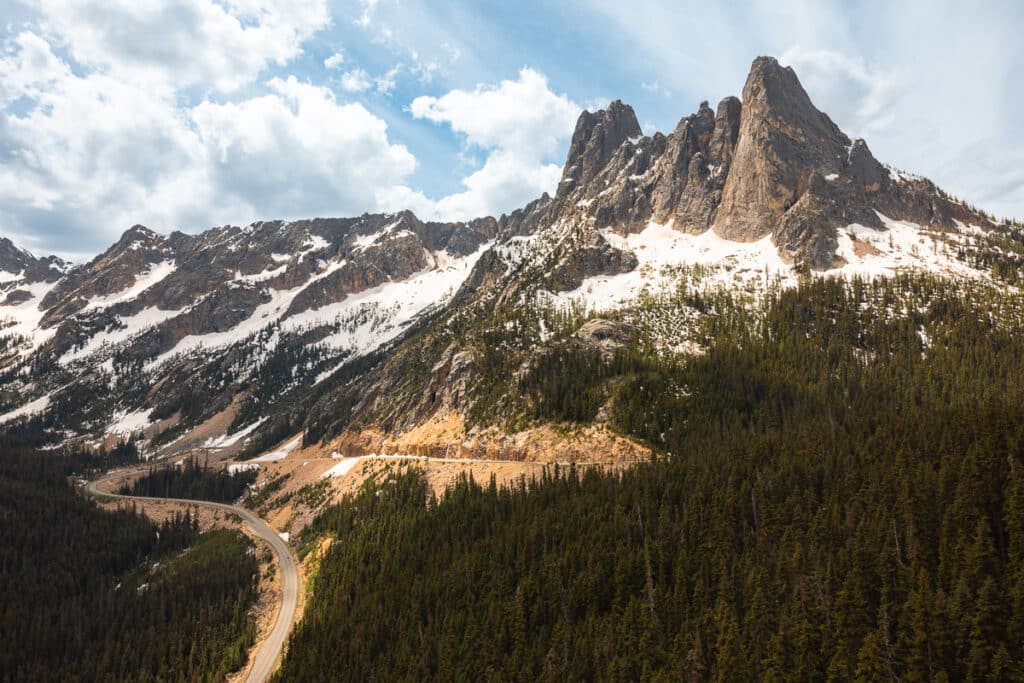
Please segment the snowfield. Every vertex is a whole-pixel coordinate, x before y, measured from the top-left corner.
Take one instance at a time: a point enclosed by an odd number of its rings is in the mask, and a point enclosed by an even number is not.
[[[738,242],[722,238],[712,230],[696,235],[676,231],[672,225],[651,222],[642,232],[623,236],[608,229],[601,232],[611,247],[634,253],[638,261],[637,267],[628,273],[594,276],[586,279],[577,289],[557,293],[541,292],[541,300],[564,306],[578,306],[591,311],[611,310],[637,300],[643,294],[655,294],[671,290],[678,283],[678,267],[700,268],[696,273],[703,286],[710,290],[719,289],[741,290],[756,294],[764,291],[770,286],[793,287],[799,282],[793,267],[782,259],[770,236],[751,242]],[[837,255],[846,263],[820,274],[851,278],[856,276],[870,278],[891,276],[901,270],[920,269],[955,277],[988,278],[988,273],[973,268],[955,257],[956,248],[973,245],[973,239],[984,232],[976,226],[960,226],[958,231],[934,231],[914,223],[893,220],[879,213],[886,230],[876,230],[855,223],[839,230]],[[523,258],[521,247],[506,250],[512,259]]]
[[[140,274],[132,285],[120,291],[104,296],[92,298],[82,311],[86,312],[107,307],[134,299],[151,287],[164,279],[176,270],[176,265],[173,260],[168,260],[151,265],[149,269]]]
[[[28,343],[21,349],[21,356],[27,355],[51,339],[56,333],[56,327],[43,329],[39,326],[45,312],[39,309],[41,301],[58,283],[39,282],[17,288],[26,291],[31,295],[29,299],[17,305],[0,305],[0,335],[12,334],[27,339]]]
[[[981,278],[989,276],[986,272],[975,269],[955,258],[952,252],[960,246],[970,246],[978,235],[983,235],[984,231],[976,226],[961,226],[958,232],[935,232],[910,222],[893,220],[878,212],[877,214],[887,229],[879,231],[859,224],[852,224],[838,232],[839,248],[836,253],[848,263],[835,271],[847,276],[857,275],[869,278],[890,276],[903,269],[922,269],[950,276]]]

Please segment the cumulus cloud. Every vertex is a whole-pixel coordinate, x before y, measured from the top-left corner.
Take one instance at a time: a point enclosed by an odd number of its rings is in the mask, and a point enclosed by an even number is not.
[[[330,69],[338,69],[346,60],[343,52],[339,50],[325,59],[323,63],[325,68]]]
[[[415,167],[415,159],[404,146],[389,142],[385,123],[359,104],[339,104],[330,90],[291,78],[273,79],[267,84],[272,93],[235,104],[202,103],[191,114],[204,148],[209,153],[211,181],[220,192],[249,204],[255,216],[280,216],[333,215],[358,212],[376,207],[378,194],[385,197],[387,189],[402,184]]]
[[[325,0],[228,0],[224,3],[205,0],[168,0],[160,2],[140,2],[136,0],[109,0],[99,3],[88,0],[41,0],[38,6],[44,31],[65,46],[76,62],[88,68],[100,70],[120,79],[138,83],[167,83],[175,85],[208,84],[221,91],[233,91],[250,82],[270,64],[282,65],[299,54],[303,41],[330,21]]]
[[[5,105],[20,97],[36,98],[55,82],[65,78],[69,72],[68,66],[55,56],[48,43],[36,34],[29,32],[22,32],[15,38],[13,48],[8,54],[0,58],[0,105]]]
[[[140,221],[161,230],[201,228],[226,222],[242,223],[259,218],[358,213],[390,203],[417,164],[405,147],[389,141],[385,122],[358,104],[339,103],[329,89],[290,78],[265,81],[266,94],[230,102],[205,102],[182,109],[172,89],[145,88],[98,71],[79,76],[36,34],[22,33],[0,59],[0,89],[5,103],[30,96],[32,105],[19,114],[9,110],[0,115],[0,218],[5,233],[23,238],[31,246],[75,257],[104,246],[127,226]],[[41,244],[30,238],[46,236]]]
[[[364,69],[356,68],[343,73],[340,79],[339,84],[344,91],[353,93],[365,91],[371,87],[371,81],[369,75]]]
[[[355,20],[356,24],[365,28],[369,26],[373,20],[374,12],[378,3],[378,0],[360,0],[361,12]]]
[[[448,125],[463,137],[466,144],[487,151],[488,157],[481,168],[463,180],[465,190],[438,201],[436,211],[441,216],[467,218],[514,208],[556,188],[562,167],[551,160],[564,153],[564,147],[582,108],[566,96],[552,92],[545,77],[535,70],[525,68],[520,71],[516,80],[505,80],[496,86],[482,85],[471,91],[455,89],[440,97],[421,97],[414,99],[409,109],[414,117]]]
[[[138,221],[160,230],[194,230],[221,223],[410,208],[426,217],[449,219],[475,217],[513,209],[558,186],[562,153],[581,107],[564,95],[554,93],[541,73],[524,67],[513,80],[414,99],[405,114],[449,127],[463,142],[462,158],[483,158],[453,195],[434,200],[409,186],[418,162],[405,146],[392,140],[384,120],[361,104],[337,99],[345,93],[391,92],[401,71],[428,82],[435,69],[398,64],[376,77],[354,64],[335,78],[333,89],[291,76],[252,80],[269,60],[286,59],[301,48],[301,31],[273,46],[263,46],[253,54],[212,56],[208,45],[201,60],[157,40],[148,52],[141,44],[112,46],[120,34],[116,22],[127,18],[129,28],[163,22],[172,34],[188,26],[211,35],[235,36],[220,45],[220,52],[231,53],[245,32],[294,18],[291,9],[261,0],[204,5],[196,0],[178,0],[159,11],[145,3],[136,8],[117,1],[87,18],[73,0],[46,0],[47,12],[37,31],[25,31],[8,39],[0,55],[0,224],[6,234],[21,237],[30,246],[75,257],[106,246],[126,227]],[[194,104],[182,94],[193,84],[226,91],[245,85],[245,96],[204,97]],[[324,60],[327,68],[347,63],[340,51]],[[58,21],[52,16],[59,6],[70,13]],[[231,16],[220,25],[210,17]],[[77,15],[83,26],[71,27]]]
[[[71,249],[96,236],[98,227],[109,221],[127,220],[127,211],[141,207],[152,216],[168,208],[156,202],[147,188],[174,181],[179,171],[192,165],[202,153],[191,132],[185,127],[168,94],[139,89],[100,72],[77,77],[38,35],[22,34],[17,41],[17,51],[4,62],[16,64],[34,63],[43,67],[33,72],[11,72],[0,66],[0,91],[32,98],[35,105],[20,115],[9,113],[0,118],[0,154],[3,170],[0,174],[0,200],[13,230],[24,232],[46,220],[55,222],[48,226],[49,237]]]

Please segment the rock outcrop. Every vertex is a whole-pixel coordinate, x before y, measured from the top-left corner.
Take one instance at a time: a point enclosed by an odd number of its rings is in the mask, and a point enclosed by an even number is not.
[[[67,263],[55,256],[37,257],[27,250],[19,248],[8,238],[0,237],[0,273],[5,273],[14,278],[4,279],[8,281],[17,280],[22,283],[41,282],[54,282],[60,278],[68,267]]]
[[[755,59],[743,90],[743,102],[732,96],[722,100],[715,111],[704,101],[668,135],[641,136],[632,109],[618,101],[597,113],[583,112],[577,124],[556,199],[551,204],[540,224],[573,224],[597,230],[609,228],[623,234],[641,231],[649,221],[672,224],[678,230],[699,235],[712,227],[723,238],[747,243],[770,235],[785,260],[820,270],[836,266],[836,229],[854,222],[882,229],[876,210],[897,219],[951,229],[955,220],[987,225],[987,220],[943,195],[928,181],[892,173],[874,158],[864,140],[852,140],[824,113],[816,108],[794,72],[768,56]]]

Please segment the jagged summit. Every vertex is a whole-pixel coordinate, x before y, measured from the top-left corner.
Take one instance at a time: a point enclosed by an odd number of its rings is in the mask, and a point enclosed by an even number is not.
[[[580,115],[573,135],[558,192],[559,197],[571,191],[573,187],[589,183],[602,169],[621,145],[627,140],[640,137],[642,132],[633,108],[615,99],[607,109],[593,113],[585,111]]]
[[[988,220],[947,197],[926,180],[893,175],[873,156],[864,140],[851,140],[827,115],[816,108],[792,68],[782,66],[773,57],[759,57],[753,62],[740,99],[725,97],[714,112],[705,100],[694,114],[683,117],[672,133],[642,137],[633,109],[617,101],[597,113],[583,112],[577,124],[556,199],[545,216],[546,223],[591,221],[594,227],[626,234],[642,231],[650,221],[670,224],[683,233],[701,234],[710,228],[727,240],[750,242],[770,236],[785,260],[822,270],[837,266],[838,230],[852,222],[883,230],[877,211],[889,217],[951,230],[958,221],[991,227]]]
[[[816,109],[791,68],[780,66],[774,58],[760,56],[754,62],[743,90],[743,111],[734,160],[734,171],[727,179],[714,225],[716,232],[726,238],[747,241],[758,239],[772,232],[772,228],[806,188],[811,173],[830,174],[844,172],[851,141],[825,114]]]
[[[26,282],[53,281],[60,277],[69,265],[57,256],[37,257],[28,250],[18,247],[8,238],[0,237],[0,273],[2,277],[1,281],[21,280]]]

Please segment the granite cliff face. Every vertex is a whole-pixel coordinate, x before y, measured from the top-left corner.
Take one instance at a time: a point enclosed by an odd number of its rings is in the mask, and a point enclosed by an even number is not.
[[[552,342],[552,328],[585,314],[591,320],[568,334],[573,344],[607,354],[639,335],[673,354],[694,350],[693,332],[708,311],[690,303],[661,318],[636,313],[638,301],[660,301],[686,283],[687,291],[730,291],[750,298],[818,272],[838,277],[887,275],[913,268],[985,280],[995,259],[1012,268],[1012,257],[989,238],[1004,229],[922,179],[893,171],[876,160],[863,140],[851,140],[813,104],[793,71],[763,56],[754,61],[742,93],[683,117],[669,134],[643,135],[633,108],[618,101],[578,118],[558,189],[505,216],[449,223],[423,221],[409,212],[218,227],[196,234],[161,235],[137,225],[89,263],[72,267],[53,257],[39,259],[0,238],[0,428],[31,416],[68,438],[97,443],[131,433],[145,433],[156,453],[196,446],[192,431],[202,425],[219,424],[221,443],[268,442],[302,431],[308,440],[329,439],[359,423],[397,434],[418,427],[439,413],[458,414],[471,423],[484,403],[494,406],[494,377],[505,371],[517,376]],[[495,359],[503,354],[518,359],[511,369]]]
[[[724,239],[749,243],[770,236],[785,260],[820,271],[838,266],[836,229],[854,223],[882,229],[876,210],[893,219],[952,229],[957,221],[992,227],[988,220],[942,194],[931,182],[891,172],[874,158],[864,141],[849,139],[827,115],[815,108],[793,70],[766,56],[754,60],[740,100],[727,96],[714,111],[703,101],[697,112],[683,118],[670,135],[641,136],[633,109],[618,102],[595,114],[585,112],[578,121],[557,197],[543,222],[574,221],[627,234],[641,231],[650,222],[671,223],[676,230],[699,235],[711,227]]]

